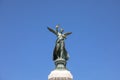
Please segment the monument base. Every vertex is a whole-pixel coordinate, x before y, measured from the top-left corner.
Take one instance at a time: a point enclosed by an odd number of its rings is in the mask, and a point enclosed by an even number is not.
[[[56,69],[66,69],[66,61],[64,59],[60,58],[54,61],[55,63]]]
[[[48,80],[73,80],[73,77],[71,73],[69,72],[71,71],[65,70],[60,70],[56,69],[52,71],[51,72],[48,77]]]
[[[55,70],[51,71],[51,72],[48,77],[48,80],[73,80],[73,77],[71,73],[69,73],[71,72],[66,69],[66,60],[65,60],[61,58],[60,58],[56,60],[55,61],[55,66],[56,64]]]

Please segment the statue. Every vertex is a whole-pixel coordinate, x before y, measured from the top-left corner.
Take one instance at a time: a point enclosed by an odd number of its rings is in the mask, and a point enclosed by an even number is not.
[[[68,35],[69,35],[73,32],[62,33],[65,31],[62,29],[61,28],[59,32],[58,30],[59,26],[57,24],[56,29],[57,30],[54,30],[48,27],[48,30],[55,34],[57,37],[56,44],[55,42],[55,47],[53,53],[53,59],[54,61],[58,59],[64,59],[66,62],[69,58],[69,56],[66,49],[65,48],[65,42],[64,41]]]

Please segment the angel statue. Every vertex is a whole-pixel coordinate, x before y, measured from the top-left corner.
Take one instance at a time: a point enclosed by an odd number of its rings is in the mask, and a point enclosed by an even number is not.
[[[65,48],[65,42],[64,41],[68,35],[69,35],[73,32],[62,33],[65,31],[62,29],[59,30],[61,31],[58,30],[59,26],[57,24],[56,29],[57,30],[54,30],[48,27],[48,30],[55,34],[57,37],[56,43],[55,46],[53,53],[53,59],[54,61],[58,59],[63,59],[67,61],[69,58],[69,56]]]

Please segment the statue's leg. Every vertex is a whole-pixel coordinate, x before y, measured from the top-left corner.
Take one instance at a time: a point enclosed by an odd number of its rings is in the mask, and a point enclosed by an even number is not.
[[[64,50],[63,42],[61,42],[61,50],[60,57],[64,59],[64,51],[63,48]]]
[[[58,42],[57,47],[57,58],[60,58],[60,44]]]

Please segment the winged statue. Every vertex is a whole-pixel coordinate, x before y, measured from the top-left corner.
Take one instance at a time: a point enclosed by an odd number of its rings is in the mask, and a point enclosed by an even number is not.
[[[47,27],[50,32],[54,33],[57,37],[54,50],[53,53],[53,59],[54,61],[58,59],[62,59],[67,60],[69,59],[69,56],[65,47],[65,42],[64,41],[68,35],[72,34],[72,32],[70,32],[62,33],[65,31],[62,29],[59,30],[59,26],[57,24],[56,29],[56,30],[51,29],[53,28]]]

